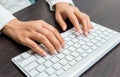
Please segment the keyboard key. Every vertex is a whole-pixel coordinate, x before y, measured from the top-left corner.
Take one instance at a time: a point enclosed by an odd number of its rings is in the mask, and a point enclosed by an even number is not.
[[[35,58],[37,57],[32,56],[28,58],[19,63],[20,66],[23,67],[28,64],[37,59]]]
[[[87,38],[92,39],[95,37],[91,35],[88,35]]]
[[[70,54],[70,51],[68,50],[64,50],[62,53],[66,55]]]
[[[36,69],[40,72],[42,72],[47,68],[43,65],[38,66]]]
[[[78,43],[77,43],[73,45],[74,47],[79,48],[81,45]]]
[[[68,64],[63,67],[63,68],[65,71],[69,69],[71,66]]]
[[[63,38],[66,40],[64,41],[70,41],[72,39],[68,37]]]
[[[59,77],[55,74],[54,74],[49,77]]]
[[[88,54],[85,52],[81,54],[82,57],[86,57]]]
[[[44,58],[39,58],[38,60],[37,58],[37,62],[40,64],[41,64],[46,61]]]
[[[71,40],[75,43],[79,41],[80,40],[74,39]]]
[[[27,72],[33,69],[39,65],[37,62],[33,62],[29,64],[24,67],[25,71],[27,71]]]
[[[47,69],[46,72],[50,75],[52,75],[56,70],[51,67]]]
[[[76,64],[77,62],[74,60],[72,60],[69,64],[72,66]]]
[[[63,66],[59,63],[57,63],[52,66],[57,70],[61,68]]]
[[[101,46],[103,44],[99,42],[100,43],[95,44],[98,46]]]
[[[103,32],[103,34],[108,35],[109,35],[109,32]]]
[[[60,60],[56,57],[52,57],[50,60],[51,60],[51,62],[55,63]]]
[[[70,38],[74,38],[76,36],[74,35],[69,35]]]
[[[94,38],[99,41],[103,38],[98,37]]]
[[[62,70],[59,70],[55,73],[59,76],[62,75],[64,71],[65,70],[60,69]]]
[[[82,57],[80,56],[79,55],[76,59],[78,62],[82,60]]]
[[[82,39],[87,42],[91,39],[86,38]]]
[[[77,48],[74,47],[72,46],[68,48],[68,50],[73,51]]]
[[[79,53],[74,51],[74,52],[71,53],[71,55],[75,57],[79,56]]]
[[[53,63],[48,60],[49,61],[47,61],[43,64],[47,67],[50,67]]]
[[[12,59],[18,63],[24,60],[24,58],[19,55],[14,58]]]
[[[43,72],[38,75],[35,77],[49,77],[49,75],[47,73]]]
[[[27,58],[31,56],[31,55],[26,52],[25,52],[20,55],[24,58]]]
[[[93,50],[97,49],[97,46],[94,46],[90,48],[94,49]]]
[[[87,44],[88,46],[92,46],[95,45],[91,42],[88,42]]]
[[[47,61],[49,59],[53,56],[50,55],[48,55],[44,57]]]
[[[105,40],[109,40],[110,39],[107,35],[105,38]]]
[[[80,54],[84,52],[85,51],[81,48],[79,48],[78,47],[77,52],[81,53]]]
[[[28,72],[30,75],[32,77],[36,76],[39,72],[36,70],[35,69],[31,70],[30,72]]]
[[[114,36],[112,35],[114,34],[111,34],[107,36],[111,37]]]
[[[104,38],[106,36],[104,34],[100,34],[100,37]]]
[[[86,52],[90,54],[90,53],[94,51],[92,49],[88,49]]]
[[[67,32],[61,33],[62,37],[63,37],[67,38],[65,37],[69,35],[74,32],[71,30],[70,30],[65,31]]]
[[[82,45],[86,43],[85,42],[81,40],[78,42]]]
[[[61,59],[65,57],[65,55],[61,53],[62,54],[58,54],[57,56],[60,60]]]
[[[60,62],[62,65],[66,65],[68,62],[69,61],[65,59],[61,59],[63,60],[60,60]]]
[[[93,39],[92,38],[91,42],[96,43],[97,43],[97,40]]]
[[[102,38],[101,43],[105,43],[107,41],[103,39]]]
[[[71,61],[75,58],[73,56],[69,55],[65,58],[69,61]]]
[[[87,45],[83,45],[82,48],[86,50],[89,48]]]
[[[67,45],[71,45],[75,43],[72,42],[71,41],[67,42]]]

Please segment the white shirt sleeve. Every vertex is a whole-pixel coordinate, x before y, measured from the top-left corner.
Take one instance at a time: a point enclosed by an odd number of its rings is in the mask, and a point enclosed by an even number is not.
[[[74,6],[74,4],[72,0],[46,0],[50,7],[50,10],[53,11],[55,10],[53,6],[57,3],[62,2],[66,2],[73,6]]]
[[[14,19],[16,18],[6,9],[0,4],[0,32],[2,28],[9,22]]]

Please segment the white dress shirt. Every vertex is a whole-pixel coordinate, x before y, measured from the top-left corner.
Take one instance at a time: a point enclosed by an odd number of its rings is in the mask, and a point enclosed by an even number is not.
[[[11,15],[14,13],[32,4],[31,3],[29,0],[0,0],[0,30],[9,22],[14,19],[15,19],[15,16]],[[60,2],[66,2],[72,5],[74,5],[72,1],[73,0],[46,0],[48,3],[50,7],[50,10],[54,10],[53,6],[57,3]]]

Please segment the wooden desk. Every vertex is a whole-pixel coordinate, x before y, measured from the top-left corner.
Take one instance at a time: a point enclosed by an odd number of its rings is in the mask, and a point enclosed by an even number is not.
[[[74,2],[78,8],[82,11],[87,13],[91,18],[91,20],[96,22],[105,26],[113,29],[120,32],[120,0],[74,0]],[[27,50],[28,48],[23,46],[16,43],[12,40],[4,35],[0,35],[0,77],[25,77],[25,75],[18,70],[15,65],[11,62],[11,58]],[[116,47],[102,59],[98,62],[90,69],[81,76],[82,77],[119,77],[120,75],[120,45],[119,45]],[[14,14],[17,17],[21,20],[27,21],[29,20],[33,20],[42,19],[53,25],[60,31],[62,30],[56,26],[58,26],[54,19],[54,13],[49,11],[49,8],[47,4],[44,0],[39,0],[38,2],[31,6]],[[70,24],[69,21],[68,24]]]

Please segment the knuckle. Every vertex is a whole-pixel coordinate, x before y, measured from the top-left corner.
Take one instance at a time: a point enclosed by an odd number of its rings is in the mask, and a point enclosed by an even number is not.
[[[46,36],[47,34],[47,37],[52,37],[53,35],[53,33],[51,32],[47,32]]]
[[[43,20],[39,20],[40,23],[45,23],[45,21]]]
[[[46,37],[45,36],[41,36],[40,39],[42,42],[46,42]]]
[[[77,7],[74,8],[77,10],[79,10],[79,8]]]
[[[86,19],[85,16],[82,16],[81,19],[83,21],[87,20]]]
[[[27,38],[25,37],[20,37],[22,36],[18,37],[19,38],[19,42],[22,44],[26,44],[27,40]]]

